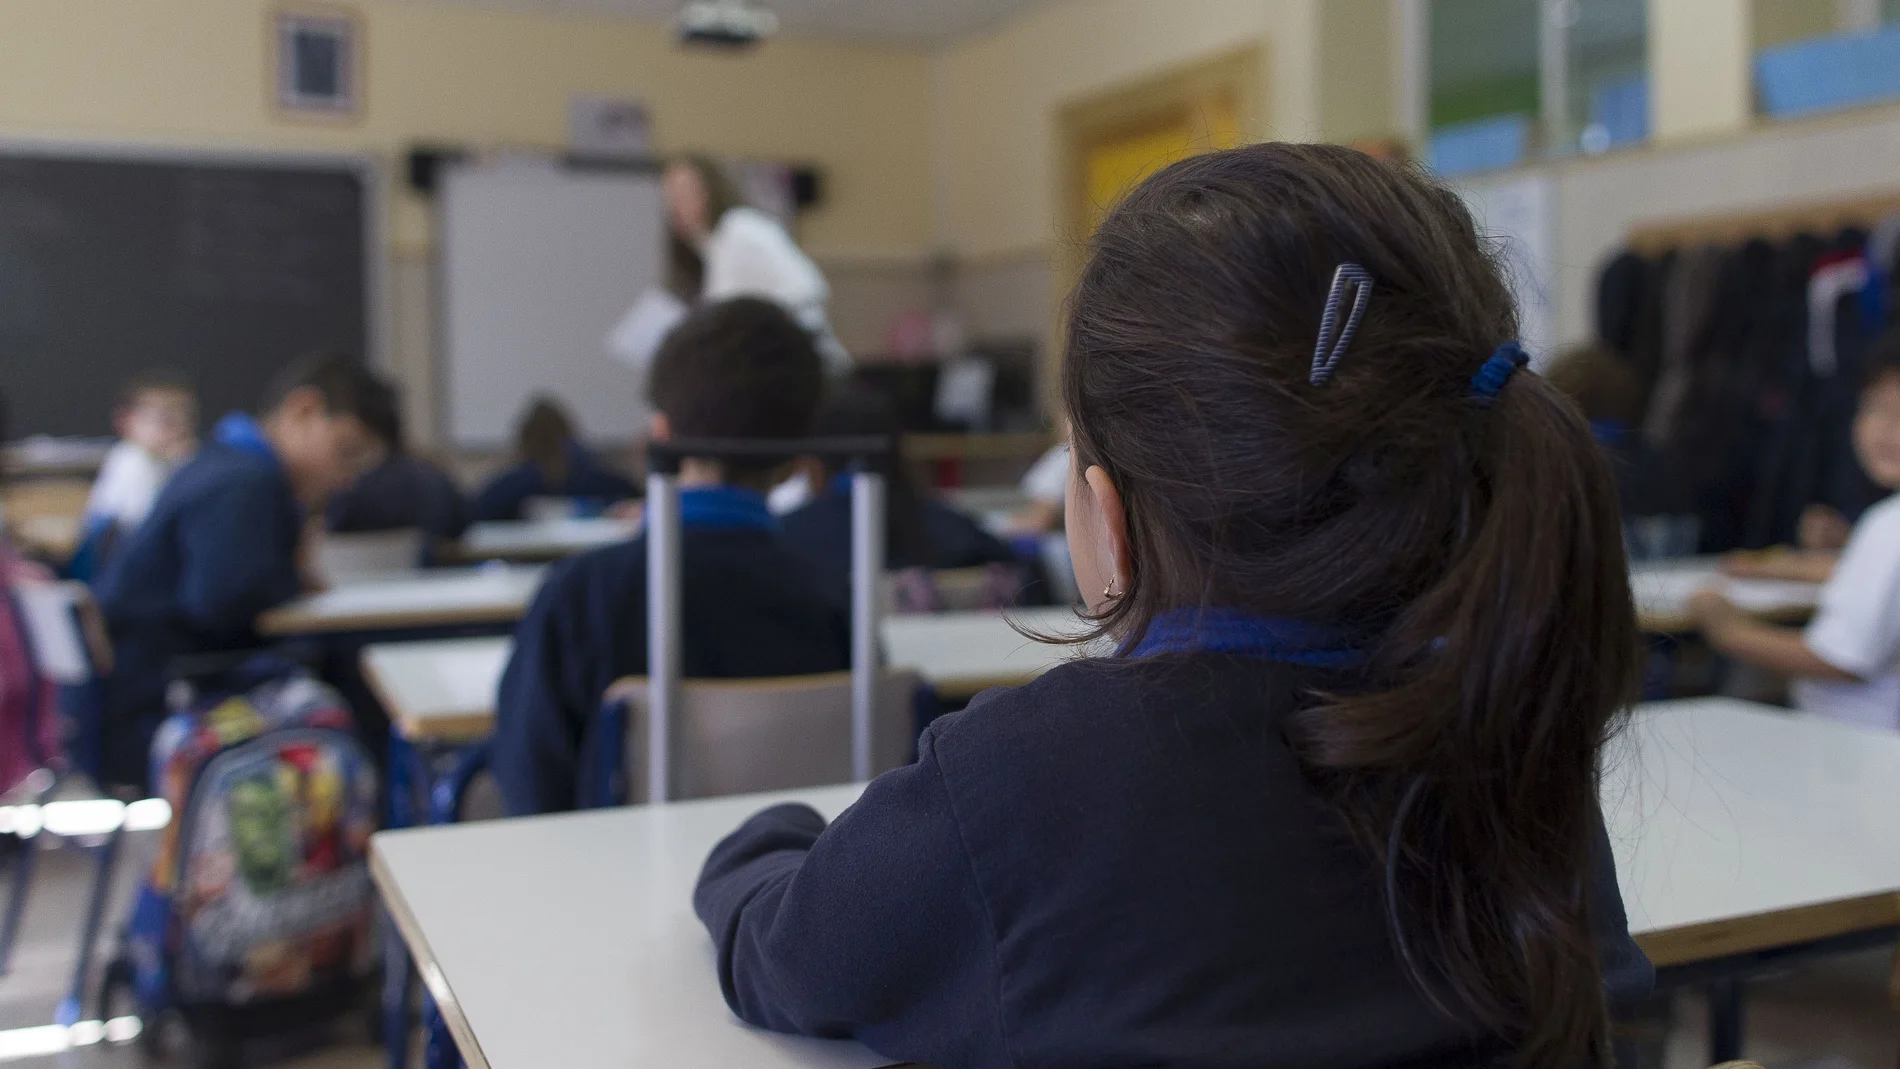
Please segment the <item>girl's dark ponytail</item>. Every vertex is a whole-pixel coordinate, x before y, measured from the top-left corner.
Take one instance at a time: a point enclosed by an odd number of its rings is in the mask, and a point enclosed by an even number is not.
[[[1341,626],[1369,635],[1367,672],[1305,702],[1281,727],[1305,774],[1361,845],[1388,904],[1393,952],[1427,998],[1477,1036],[1510,1042],[1523,1069],[1608,1065],[1607,1016],[1589,899],[1599,830],[1598,755],[1633,695],[1639,648],[1611,470],[1579,414],[1537,375],[1486,361],[1517,334],[1517,316],[1501,271],[1456,195],[1427,179],[1334,146],[1266,144],[1182,161],[1139,186],[1103,223],[1071,303],[1063,392],[1079,464],[1102,466],[1123,495],[1133,556],[1130,585],[1097,623],[1119,639],[1140,635],[1161,612],[1204,605]],[[1355,331],[1328,297],[1343,264],[1359,265],[1371,288]],[[1315,348],[1339,331],[1351,335],[1337,359],[1316,361]]]
[[[1597,809],[1597,756],[1619,708],[1632,696],[1638,666],[1632,607],[1613,483],[1576,411],[1543,381],[1525,373],[1504,388],[1494,403],[1467,413],[1470,471],[1465,530],[1445,573],[1402,611],[1375,653],[1378,690],[1324,701],[1290,719],[1287,734],[1311,774],[1386,871],[1394,941],[1421,988],[1446,1012],[1495,1033],[1518,1036],[1521,1065],[1570,1066],[1585,1043],[1604,1065],[1606,1018],[1588,896]]]

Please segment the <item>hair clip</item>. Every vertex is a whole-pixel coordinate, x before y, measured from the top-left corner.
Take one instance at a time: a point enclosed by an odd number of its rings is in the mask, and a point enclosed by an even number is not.
[[[1329,379],[1348,346],[1364,315],[1372,290],[1372,277],[1361,265],[1348,262],[1339,264],[1335,272],[1322,317],[1309,378],[1311,385],[1322,385]],[[1340,319],[1341,308],[1348,284],[1355,286],[1354,302],[1342,325]]]
[[[1482,406],[1487,406],[1496,398],[1515,372],[1528,364],[1529,358],[1518,341],[1512,340],[1501,345],[1472,378],[1471,383],[1472,396]]]

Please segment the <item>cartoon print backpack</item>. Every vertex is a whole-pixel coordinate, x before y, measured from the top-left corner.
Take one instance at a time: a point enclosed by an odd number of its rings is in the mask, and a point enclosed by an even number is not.
[[[376,826],[378,779],[372,756],[353,734],[350,714],[337,692],[296,669],[284,669],[233,694],[201,700],[167,718],[156,736],[151,754],[153,781],[174,808],[152,871],[138,893],[127,933],[126,955],[139,1003],[148,1014],[209,1005],[237,1010],[359,987],[374,968],[374,894],[367,868],[368,841]]]

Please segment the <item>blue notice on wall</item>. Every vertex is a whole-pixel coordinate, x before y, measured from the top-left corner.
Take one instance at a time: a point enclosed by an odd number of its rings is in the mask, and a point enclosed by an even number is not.
[[[1446,177],[1514,167],[1525,159],[1532,122],[1527,115],[1512,114],[1444,127],[1434,131],[1429,142],[1429,164],[1434,171]]]
[[[1762,50],[1756,59],[1756,82],[1763,113],[1779,117],[1795,116],[1900,97],[1900,23],[1873,32],[1815,38]]]
[[[1612,147],[1641,142],[1647,139],[1649,119],[1649,83],[1646,75],[1640,74],[1597,83],[1591,91],[1589,131],[1595,131],[1601,144],[1590,144],[1591,132],[1584,134],[1586,151],[1599,151]]]

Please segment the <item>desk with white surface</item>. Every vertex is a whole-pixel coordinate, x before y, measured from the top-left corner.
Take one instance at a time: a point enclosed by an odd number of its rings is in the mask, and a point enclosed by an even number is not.
[[[691,1069],[806,1067],[865,1069],[888,1061],[855,1044],[784,1037],[752,1029],[734,1020],[720,997],[711,942],[691,909],[692,886],[712,845],[766,803],[795,797],[835,817],[861,790],[847,787],[378,834],[372,851],[374,877],[470,1065],[476,1069],[605,1069],[648,1064]],[[1603,794],[1624,899],[1637,940],[1660,966],[1684,966],[1900,926],[1900,849],[1900,806],[1900,736],[1871,734],[1731,700],[1709,699],[1646,706],[1612,752]]]
[[[420,572],[343,584],[317,594],[305,596],[261,615],[256,626],[261,634],[272,637],[415,630],[514,623],[524,614],[544,575],[544,568],[490,568],[461,571]]]
[[[1068,660],[1092,653],[1107,653],[1101,646],[1083,647],[1043,644],[1026,637],[1012,626],[1012,620],[1035,633],[1059,635],[1081,634],[1085,625],[1069,607],[1012,610],[1006,613],[969,612],[887,617],[882,626],[885,659],[890,666],[915,668],[946,698],[962,700],[990,687],[1019,685]]]
[[[363,676],[387,712],[396,731],[409,742],[453,744],[476,741],[492,733],[498,685],[513,647],[512,638],[496,637],[378,644],[366,647],[360,657]]]
[[[1744,611],[1763,620],[1796,624],[1811,615],[1819,600],[1819,584],[1778,580],[1734,579],[1721,574],[1719,557],[1696,557],[1639,563],[1631,567],[1631,584],[1641,628],[1654,634],[1673,634],[1693,631],[1697,628],[1687,609],[1690,598],[1698,591],[1709,588],[1717,589]]]
[[[471,563],[491,560],[526,562],[548,562],[579,554],[627,540],[639,531],[637,522],[604,518],[567,518],[533,521],[485,522],[472,525],[459,542],[443,549],[443,557]]]

